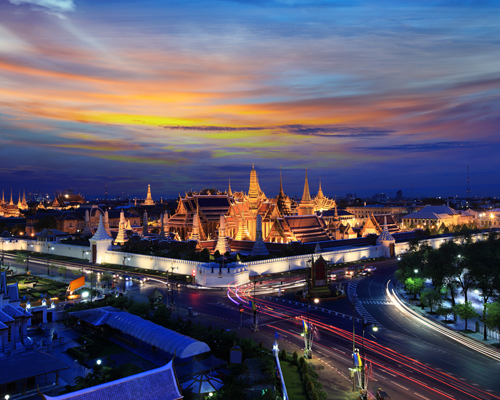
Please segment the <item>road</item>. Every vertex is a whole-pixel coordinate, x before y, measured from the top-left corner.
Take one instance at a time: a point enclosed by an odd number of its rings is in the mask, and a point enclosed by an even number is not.
[[[372,393],[378,386],[387,390],[393,399],[478,399],[483,400],[500,399],[499,388],[500,363],[477,353],[442,334],[433,330],[399,311],[386,296],[387,281],[391,281],[395,268],[395,261],[377,263],[377,270],[370,276],[351,283],[350,288],[357,296],[355,317],[377,322],[382,329],[375,333],[370,330],[371,326],[365,328],[364,351],[373,368],[373,375],[368,386]],[[294,289],[289,289],[278,297],[277,286],[270,290],[273,281],[256,286],[255,295],[260,311],[259,328],[273,334],[278,331],[285,339],[303,348],[302,327],[302,318],[310,320],[316,328],[313,349],[314,356],[346,373],[352,365],[352,355],[353,309],[348,298],[310,306],[309,315],[307,305],[294,298]],[[168,301],[174,300],[179,308],[191,307],[197,312],[232,321],[237,330],[240,323],[238,304],[243,303],[246,307],[243,320],[245,330],[253,325],[253,316],[247,301],[254,298],[254,285],[232,291],[192,290],[182,285],[169,295]],[[165,284],[160,282],[139,283],[135,281],[126,281],[127,289],[137,300],[144,300],[155,287],[165,292]],[[29,262],[32,273],[47,275],[47,263]],[[361,348],[363,326],[361,322],[355,321],[356,347]],[[81,277],[81,270],[68,270],[68,277]]]

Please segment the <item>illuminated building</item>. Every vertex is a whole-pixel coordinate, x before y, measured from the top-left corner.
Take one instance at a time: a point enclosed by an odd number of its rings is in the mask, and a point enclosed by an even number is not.
[[[151,206],[155,204],[153,199],[152,198],[150,185],[148,183],[148,187],[147,196],[143,204],[143,205],[147,206]]]

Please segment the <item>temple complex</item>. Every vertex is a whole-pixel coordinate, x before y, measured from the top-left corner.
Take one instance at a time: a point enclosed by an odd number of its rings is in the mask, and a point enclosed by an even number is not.
[[[221,234],[237,242],[256,241],[279,243],[286,243],[297,241],[305,243],[334,240],[336,236],[351,237],[355,234],[349,226],[341,225],[342,232],[339,236],[331,233],[328,224],[317,211],[329,210],[335,207],[335,201],[324,196],[321,186],[316,197],[311,199],[306,169],[303,195],[299,205],[284,193],[283,186],[283,178],[280,170],[280,190],[278,196],[268,199],[260,187],[257,172],[252,164],[248,193],[232,191],[230,183],[227,192],[223,193],[210,190],[205,190],[199,193],[193,192],[188,193],[183,197],[179,197],[178,205],[175,213],[168,221],[165,231],[177,234],[180,240],[194,240],[201,241],[214,240]],[[231,240],[227,245],[219,240],[216,247],[220,250],[224,250],[231,246]],[[267,251],[259,244],[254,254]]]
[[[3,217],[17,217],[21,216],[19,205],[22,207],[22,203],[19,198],[18,204],[13,203],[12,191],[11,189],[10,199],[10,203],[5,202],[4,197],[4,193],[2,193],[2,201],[0,204],[0,216]]]

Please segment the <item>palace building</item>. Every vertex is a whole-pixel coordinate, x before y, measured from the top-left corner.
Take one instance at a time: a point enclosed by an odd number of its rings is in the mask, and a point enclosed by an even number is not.
[[[232,191],[230,183],[227,192],[219,192],[211,190],[205,190],[199,193],[193,192],[188,193],[183,197],[179,197],[178,206],[173,216],[166,222],[165,232],[174,233],[179,240],[215,241],[220,231],[227,237],[236,242],[254,241],[261,237],[264,242],[287,243],[294,241],[300,241],[304,243],[321,241],[334,240],[334,235],[328,230],[328,224],[317,212],[328,210],[335,207],[335,201],[325,197],[320,186],[317,197],[311,198],[306,170],[303,195],[299,204],[284,193],[282,175],[280,170],[280,188],[278,196],[269,199],[260,187],[257,172],[252,164],[248,193]],[[223,230],[220,227],[223,221]]]

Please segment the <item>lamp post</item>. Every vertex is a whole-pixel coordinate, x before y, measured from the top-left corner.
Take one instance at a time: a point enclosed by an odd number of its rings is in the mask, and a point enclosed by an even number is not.
[[[54,250],[54,246],[53,248],[49,242],[48,245],[48,250],[47,267],[48,274],[50,277],[50,265],[49,267],[50,261],[50,250]]]
[[[255,279],[254,282],[254,294],[253,298],[254,318],[254,330],[256,333],[259,329],[258,330],[257,313],[257,307],[255,301],[256,289],[256,285],[257,281]]]
[[[89,254],[89,251],[82,250],[82,261],[84,258],[84,253],[85,255]],[[82,263],[82,267],[81,271],[83,277],[84,275],[84,266]]]
[[[26,258],[26,271],[28,274],[29,270],[29,255],[27,255]]]
[[[355,347],[355,304],[357,299],[357,295],[355,294],[354,294],[351,306],[353,309],[353,314],[352,318],[353,324],[353,332],[352,337],[353,347],[352,351],[353,355],[353,371],[357,370],[356,369],[355,352],[356,348]],[[355,391],[355,373],[354,371],[352,375],[353,379],[353,391]]]
[[[362,352],[361,350],[362,358],[362,381],[361,385],[364,392],[366,394],[367,387],[366,376],[366,362],[364,350],[364,344],[365,330],[367,326],[373,325],[372,329],[374,332],[378,331],[378,327],[377,325],[373,323],[369,323],[365,322],[365,320],[363,317],[363,321],[362,342]]]
[[[0,265],[3,265],[4,261],[4,239],[1,239],[2,248],[1,255],[1,263]]]

